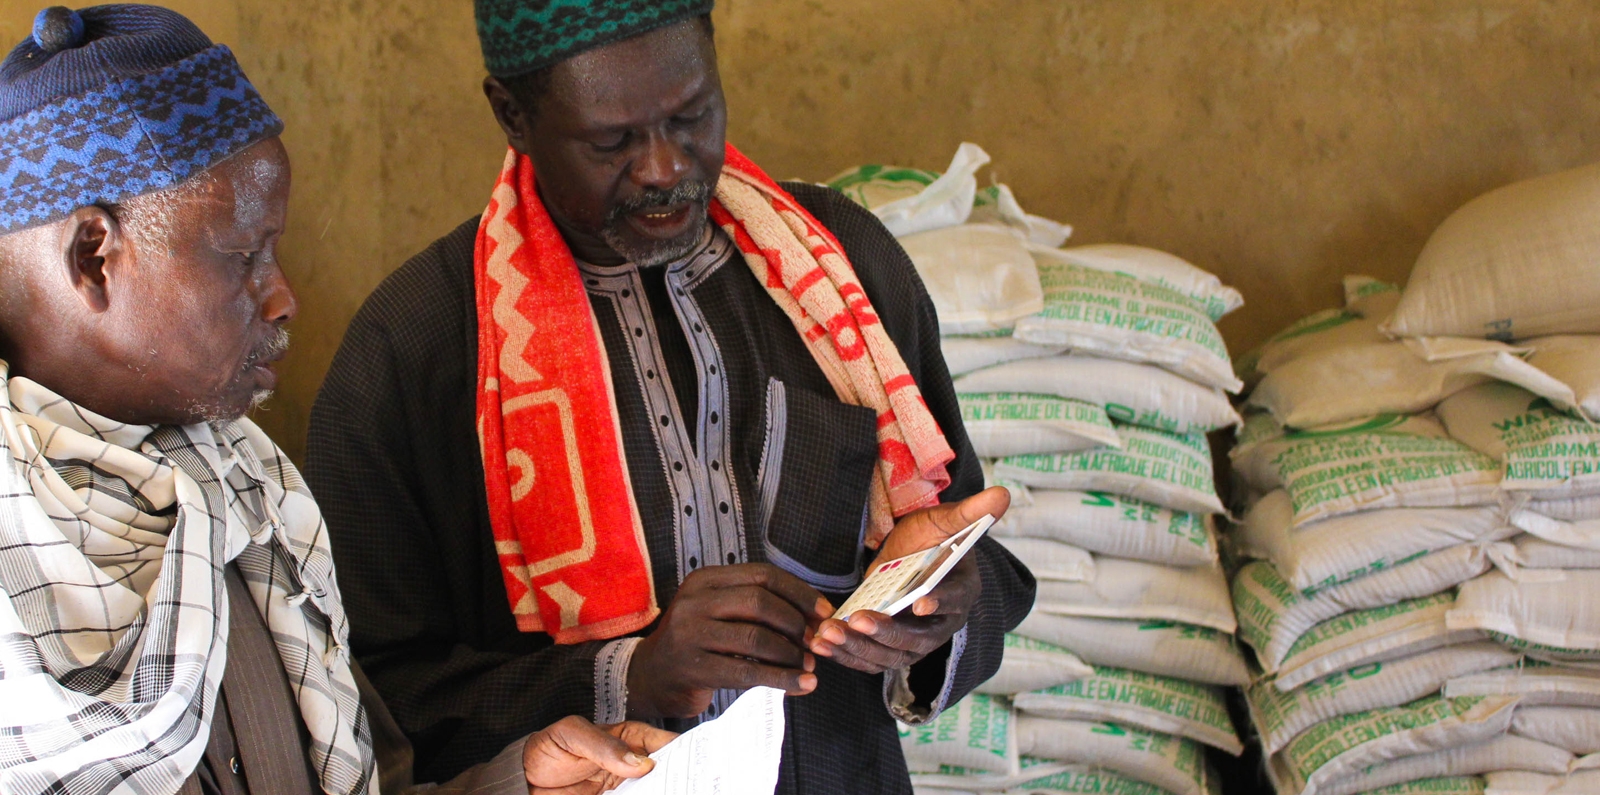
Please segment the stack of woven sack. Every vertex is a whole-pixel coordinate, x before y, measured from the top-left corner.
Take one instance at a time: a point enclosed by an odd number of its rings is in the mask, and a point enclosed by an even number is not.
[[[1236,627],[1211,517],[1221,512],[1206,433],[1240,422],[1225,392],[1240,389],[1214,321],[1243,302],[1215,277],[1170,254],[1132,246],[1108,245],[1061,249],[1066,227],[1022,213],[1004,186],[978,192],[972,172],[987,157],[969,143],[943,176],[874,166],[856,169],[833,181],[895,227],[908,217],[894,207],[928,206],[941,195],[978,204],[969,216],[941,210],[939,228],[921,227],[901,239],[933,297],[968,433],[992,480],[1012,488],[1012,509],[990,532],[1028,564],[1040,581],[1036,610],[1012,637],[999,675],[927,726],[901,728],[918,791],[1111,792],[1200,795],[1216,784],[1205,763],[1204,745],[1238,755],[1242,747],[1228,714],[1223,687],[1245,684],[1249,672],[1231,637]],[[896,194],[895,181],[923,192]]]
[[[1600,302],[1594,263],[1600,252],[1600,168],[1591,167],[1510,186],[1475,200],[1446,221],[1430,240],[1404,293],[1361,276],[1346,279],[1346,307],[1305,318],[1241,361],[1241,378],[1255,385],[1246,404],[1251,411],[1231,457],[1249,506],[1232,540],[1248,562],[1232,585],[1242,638],[1254,648],[1262,673],[1246,695],[1277,788],[1287,795],[1341,795],[1375,790],[1509,795],[1600,791],[1600,429],[1600,335]]]

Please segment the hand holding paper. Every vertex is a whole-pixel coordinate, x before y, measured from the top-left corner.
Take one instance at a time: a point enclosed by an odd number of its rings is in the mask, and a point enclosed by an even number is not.
[[[580,717],[570,716],[530,736],[524,745],[523,768],[531,793],[558,792],[573,795],[603,792],[625,779],[641,776],[649,772],[654,763],[641,755],[652,753],[667,744],[676,735],[641,723],[631,722],[608,726],[597,726]]]
[[[776,787],[785,727],[782,690],[758,686],[745,692],[719,718],[700,725],[669,743],[651,756],[657,767],[643,778],[623,782],[615,791],[624,795],[694,795],[698,793],[718,793],[722,795],[772,795]]]

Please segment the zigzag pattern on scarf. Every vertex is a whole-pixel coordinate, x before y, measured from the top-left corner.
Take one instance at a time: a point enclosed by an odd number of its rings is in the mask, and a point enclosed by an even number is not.
[[[113,202],[180,183],[254,143],[279,134],[284,126],[245,76],[230,50],[219,44],[167,68],[56,103],[0,125],[0,234],[63,217],[79,207],[104,202]]]
[[[712,0],[547,0],[541,3],[522,0],[477,0],[475,8],[478,31],[488,71],[496,76],[509,77],[534,71],[596,46],[623,39],[694,16],[711,12]]]

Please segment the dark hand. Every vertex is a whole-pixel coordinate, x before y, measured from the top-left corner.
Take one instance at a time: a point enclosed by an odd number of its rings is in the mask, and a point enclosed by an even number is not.
[[[771,564],[742,564],[702,568],[686,577],[656,631],[640,642],[628,670],[628,710],[631,718],[695,717],[708,707],[715,689],[767,686],[784,690],[789,695],[805,695],[816,688],[815,660],[805,647],[817,623],[833,613],[834,607],[811,586]]]
[[[855,613],[847,623],[830,619],[821,624],[809,647],[814,653],[856,670],[874,674],[909,667],[945,645],[964,624],[982,589],[975,555],[968,553],[933,591],[915,602],[909,610],[892,617],[869,611]],[[932,507],[908,515],[898,522],[881,549],[875,564],[935,546],[986,514],[1001,518],[1009,506],[1009,492],[996,486],[959,503]]]
[[[557,794],[591,795],[615,788],[622,780],[642,776],[651,771],[656,763],[647,757],[672,740],[677,735],[640,723],[627,723],[599,727],[580,717],[572,716],[530,736],[524,747],[523,766],[531,795]]]

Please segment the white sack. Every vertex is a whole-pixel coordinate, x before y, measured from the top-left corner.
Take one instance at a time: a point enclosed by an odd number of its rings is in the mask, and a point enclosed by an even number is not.
[[[1016,634],[1043,640],[1070,650],[1085,662],[1147,672],[1205,684],[1242,686],[1250,682],[1250,672],[1232,636],[1217,629],[1165,620],[1125,620],[1053,615],[1035,609],[1015,630]]]
[[[1363,276],[1346,276],[1344,280],[1346,303],[1344,308],[1322,310],[1297,321],[1276,334],[1255,350],[1235,359],[1236,372],[1252,391],[1263,377],[1290,361],[1335,348],[1383,343],[1389,340],[1377,329],[1398,301],[1399,292],[1396,286]]]
[[[1113,723],[1055,720],[1024,715],[1018,718],[1018,734],[1024,753],[1041,758],[1102,767],[1161,788],[1174,795],[1207,795],[1210,783],[1202,746],[1190,740]]]
[[[1260,679],[1245,690],[1252,722],[1260,736],[1266,755],[1277,753],[1295,737],[1313,725],[1341,716],[1372,709],[1402,705],[1439,692],[1450,679],[1514,663],[1519,655],[1492,642],[1482,641],[1437,649],[1386,662],[1376,662],[1332,674],[1307,683],[1287,693],[1279,690],[1271,676]]]
[[[1600,792],[1600,770],[1582,770],[1566,775],[1550,775],[1519,771],[1491,771],[1486,774],[1487,786],[1484,795],[1593,795]]]
[[[1455,678],[1446,683],[1443,690],[1445,696],[1453,697],[1503,695],[1519,697],[1520,708],[1539,706],[1558,706],[1600,708],[1600,672],[1557,665],[1529,658],[1512,666]]]
[[[827,184],[873,212],[896,237],[962,224],[966,222],[973,211],[977,190],[976,172],[990,161],[990,156],[976,144],[962,143],[942,176],[932,172],[895,166],[867,165],[849,169],[833,177]]]
[[[1241,420],[1221,390],[1206,387],[1154,366],[1087,356],[1057,356],[1009,362],[964,375],[954,381],[957,392],[1018,392],[1054,395],[1101,405],[1115,421],[1177,433],[1203,432],[1240,424]]]
[[[1004,638],[1003,658],[999,669],[993,677],[976,688],[974,692],[1010,696],[1019,693],[1047,688],[1093,675],[1095,670],[1067,649],[1054,644],[1008,632]]]
[[[1016,340],[1009,332],[985,335],[967,336],[949,336],[941,338],[941,348],[948,370],[953,377],[1008,362],[1056,355],[1066,350],[1063,346],[1041,346]]]
[[[1020,771],[1015,774],[993,773],[968,769],[957,766],[942,766],[938,772],[925,772],[911,771],[910,776],[914,795],[979,795],[983,793],[1000,793],[1043,777],[1074,769],[1073,765],[1023,756],[1020,760]]]
[[[1000,223],[1024,233],[1030,244],[1050,248],[1060,247],[1071,236],[1073,229],[1070,225],[1027,213],[1023,210],[1009,187],[1004,184],[996,184],[978,190],[969,223]]]
[[[1600,754],[1600,709],[1571,707],[1519,707],[1513,720],[1512,731],[1518,735],[1564,749],[1578,756]]]
[[[1220,688],[1119,668],[1095,666],[1091,675],[1041,690],[1015,695],[1015,705],[1023,714],[1063,720],[1105,721],[1185,737],[1222,750],[1236,756],[1242,753],[1243,746],[1229,716],[1226,700]]]
[[[1420,778],[1458,777],[1514,768],[1553,773],[1566,770],[1573,762],[1572,756],[1561,749],[1514,735],[1506,734],[1480,742],[1401,758],[1373,766],[1347,778],[1331,783],[1323,789],[1321,795],[1354,795],[1399,782],[1416,780]]]
[[[1382,508],[1466,507],[1495,504],[1500,494],[1501,463],[1449,437],[1439,424],[1424,417],[1385,416],[1343,427],[1283,432],[1280,437],[1242,443],[1233,456],[1236,471],[1260,492],[1283,487],[1291,497],[1297,526],[1332,516]]]
[[[1451,630],[1444,621],[1451,594],[1446,593],[1389,606],[1350,613],[1319,624],[1303,635],[1289,650],[1280,667],[1274,683],[1277,689],[1287,692],[1331,673],[1374,663],[1394,660],[1431,650],[1479,640],[1482,634],[1472,630]]]
[[[939,772],[942,765],[953,765],[977,771],[1007,774],[1020,773],[1019,744],[1014,710],[1007,699],[983,694],[971,694],[930,721],[916,726],[898,724],[901,746],[910,770],[920,772]]]
[[[1040,580],[1081,583],[1094,581],[1097,576],[1097,567],[1094,557],[1088,552],[1080,548],[1054,540],[1030,538],[997,538],[998,542],[1020,560],[1024,561],[1036,578]]]
[[[1167,620],[1213,628],[1231,634],[1237,625],[1229,598],[1226,578],[1219,565],[1176,568],[1142,562],[1112,558],[1096,558],[1096,579],[1090,583],[1072,583],[1045,581],[1039,582],[1034,610],[1050,614],[1106,618]]]
[[[1122,441],[1103,408],[1098,405],[1048,395],[1002,392],[998,393],[958,393],[957,397],[963,421],[976,454],[981,457],[996,458],[1015,455],[1081,451],[1103,446],[1121,448]]]
[[[1319,795],[1336,791],[1337,782],[1360,775],[1365,769],[1390,760],[1480,743],[1507,732],[1514,712],[1515,700],[1506,698],[1469,698],[1448,700],[1433,696],[1398,707],[1385,708],[1345,715],[1317,725],[1295,738],[1284,750],[1270,760],[1271,771],[1282,795]],[[1374,787],[1397,782],[1373,782]]]
[[[1201,384],[1237,393],[1243,384],[1235,377],[1225,344],[1211,319],[1177,291],[1128,276],[1059,261],[1035,249],[1038,273],[1044,292],[1044,308],[1040,313],[1018,320],[1014,334],[1018,339],[1043,345],[1066,345],[1077,353],[1155,365]]]
[[[1467,388],[1496,379],[1521,385],[1570,407],[1573,392],[1522,359],[1528,351],[1485,340],[1411,340],[1323,349],[1279,365],[1264,378],[1250,396],[1248,405],[1271,412],[1284,426],[1309,428],[1384,414],[1413,414],[1428,410],[1446,398]]]
[[[1010,497],[1010,509],[1032,506],[1033,500],[1031,490],[1024,485],[1013,480],[997,477],[994,472],[995,460],[979,458],[979,462],[984,478],[984,485],[986,489],[998,486],[1006,488]]]
[[[1453,776],[1419,779],[1369,791],[1368,795],[1485,795],[1485,780],[1478,776]]]
[[[1015,480],[1032,488],[1107,492],[1131,497],[1180,511],[1205,514],[1224,513],[1213,478],[1211,450],[1204,434],[1178,435],[1131,425],[1117,425],[1117,431],[1122,440],[1122,449],[1103,448],[1076,453],[1012,456],[997,461],[995,476]]]
[[[1532,498],[1523,507],[1547,517],[1569,522],[1581,522],[1591,520],[1600,520],[1600,496],[1541,499],[1539,494],[1530,494]]]
[[[1215,321],[1241,307],[1244,302],[1240,292],[1223,284],[1216,275],[1195,266],[1180,257],[1160,250],[1125,244],[1098,244],[1038,252],[1044,257],[1102,271],[1116,272],[1165,287],[1185,297]]]
[[[1528,362],[1572,389],[1578,406],[1591,419],[1600,420],[1600,335],[1562,335],[1528,340],[1523,344],[1534,351]]]
[[[1514,492],[1532,492],[1543,498],[1600,495],[1600,429],[1559,409],[1548,400],[1511,384],[1489,383],[1463,391],[1440,404],[1437,413],[1450,435],[1492,459],[1504,462],[1501,489]]]
[[[911,259],[935,306],[941,334],[974,334],[1012,328],[1018,319],[1043,310],[1043,292],[1034,262],[1018,233],[1004,226],[965,224],[902,237],[899,241]]]
[[[1215,536],[1210,517],[1163,507],[1147,502],[1105,492],[1086,492],[1046,489],[1030,490],[1032,505],[1023,508],[1013,507],[991,529],[990,534],[996,537],[1024,537],[1049,538],[1077,546],[1096,554],[1177,566],[1204,565],[1218,560]]]
[[[1420,255],[1395,314],[1385,323],[1384,331],[1396,336],[1457,336],[1499,339],[1515,339],[1561,334],[1600,332],[1600,281],[1595,278],[1595,263],[1600,260],[1600,163],[1535,178],[1496,189],[1469,202],[1446,219],[1432,235]]]
[[[1517,533],[1517,529],[1504,521],[1498,507],[1413,509],[1382,509],[1338,516],[1294,527],[1292,503],[1286,491],[1274,490],[1253,505],[1231,537],[1241,555],[1268,560],[1292,587],[1301,591],[1325,589],[1415,560],[1426,554],[1461,544],[1503,540]]]
[[[1307,596],[1289,585],[1268,561],[1247,563],[1236,575],[1231,588],[1239,622],[1239,637],[1255,649],[1259,663],[1269,673],[1280,672],[1280,665],[1304,636],[1321,623],[1358,611],[1379,611],[1351,618],[1346,623],[1368,623],[1387,616],[1404,625],[1411,620],[1391,615],[1397,613],[1409,615],[1422,607],[1437,607],[1437,601],[1427,602],[1425,598],[1451,599],[1449,594],[1441,593],[1486,571],[1490,565],[1486,555],[1473,547],[1459,546]],[[1341,669],[1322,664],[1312,678]],[[1351,660],[1345,668],[1372,660]],[[1332,651],[1338,644],[1328,644],[1318,649]]]
[[[1067,771],[1051,776],[1038,779],[1007,791],[1005,795],[1052,795],[1056,793],[1072,793],[1084,795],[1169,795],[1165,789],[1107,770],[1093,767],[1076,766]]]
[[[1600,549],[1580,549],[1553,543],[1529,534],[1515,540],[1516,551],[1515,558],[1517,564],[1525,568],[1538,569],[1600,569]]]
[[[1476,629],[1492,633],[1495,638],[1537,658],[1553,661],[1600,661],[1600,570],[1569,570],[1557,581],[1514,581],[1498,570],[1463,584],[1456,604],[1446,618],[1451,629]]]

